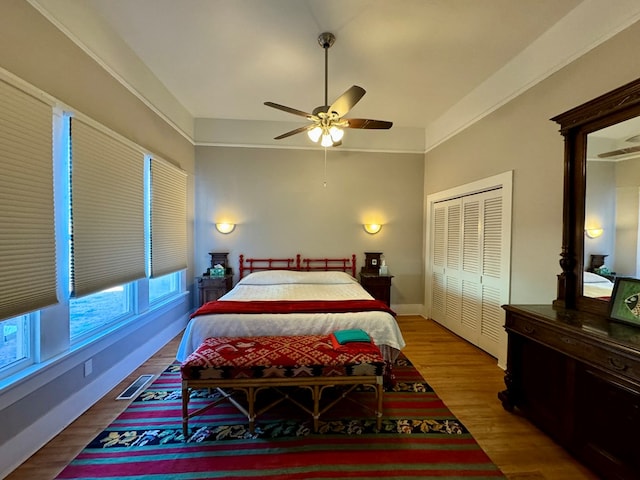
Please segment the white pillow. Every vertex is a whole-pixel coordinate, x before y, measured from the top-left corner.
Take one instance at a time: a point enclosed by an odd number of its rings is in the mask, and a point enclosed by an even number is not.
[[[606,278],[596,274],[592,272],[584,272],[583,278],[583,282],[586,283],[592,284],[596,283],[601,284],[613,284],[611,281]]]
[[[254,272],[241,279],[237,284],[252,285],[300,284],[339,284],[358,283],[355,279],[346,273],[339,271],[316,271],[312,272],[300,271],[276,270],[264,271]]]
[[[308,272],[300,271],[302,272],[297,272],[299,281],[296,283],[315,284],[344,284],[357,283],[357,281],[350,275],[342,271],[316,271]]]

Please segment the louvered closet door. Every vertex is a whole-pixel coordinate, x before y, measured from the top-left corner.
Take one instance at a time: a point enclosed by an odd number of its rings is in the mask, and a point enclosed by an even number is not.
[[[460,299],[460,249],[461,201],[457,199],[437,203],[434,209],[432,232],[433,232],[432,275],[432,316],[449,328],[453,329],[453,325],[457,325],[462,305]]]
[[[506,302],[505,279],[508,274],[504,267],[502,247],[503,243],[503,224],[502,191],[498,189],[435,204],[432,225],[432,314],[432,318],[459,335],[493,355],[498,356],[505,341],[503,326],[504,315],[500,305]]]
[[[503,216],[503,197],[493,191],[493,196],[488,195],[482,202],[483,234],[482,259],[481,320],[479,328],[479,347],[498,357],[500,347],[506,342],[506,334],[503,327],[504,323],[504,312],[500,306],[509,301],[506,292],[505,281],[508,277],[508,272],[504,267],[503,236],[505,234],[502,222]]]

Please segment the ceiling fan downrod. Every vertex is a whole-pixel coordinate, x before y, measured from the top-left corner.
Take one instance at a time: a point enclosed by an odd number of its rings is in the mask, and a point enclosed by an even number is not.
[[[324,49],[325,55],[325,75],[324,82],[325,86],[324,93],[324,106],[328,108],[328,49],[333,45],[335,41],[335,37],[332,33],[328,32],[324,32],[319,35],[318,40],[319,45]]]

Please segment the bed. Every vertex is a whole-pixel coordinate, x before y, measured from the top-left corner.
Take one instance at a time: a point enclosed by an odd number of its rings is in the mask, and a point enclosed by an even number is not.
[[[284,259],[266,259],[246,258],[240,254],[240,277],[236,286],[217,301],[206,303],[193,313],[184,333],[178,349],[177,360],[184,361],[206,338],[225,336],[229,337],[283,335],[311,335],[328,334],[336,330],[360,328],[368,332],[372,339],[381,350],[386,361],[393,362],[405,343],[393,312],[387,305],[374,299],[356,280],[355,255],[343,258],[303,258],[299,255]]]
[[[591,272],[584,272],[583,277],[583,295],[587,297],[598,298],[606,300],[609,300],[614,286],[614,283],[606,278]]]

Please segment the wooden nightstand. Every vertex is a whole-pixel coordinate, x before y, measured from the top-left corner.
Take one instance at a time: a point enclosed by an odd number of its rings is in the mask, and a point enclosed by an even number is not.
[[[392,275],[381,275],[372,273],[360,272],[360,282],[363,288],[376,299],[384,302],[390,307],[390,292]]]
[[[233,274],[227,274],[219,277],[209,276],[196,277],[196,279],[199,295],[199,305],[202,305],[207,302],[216,300],[232,289]]]

